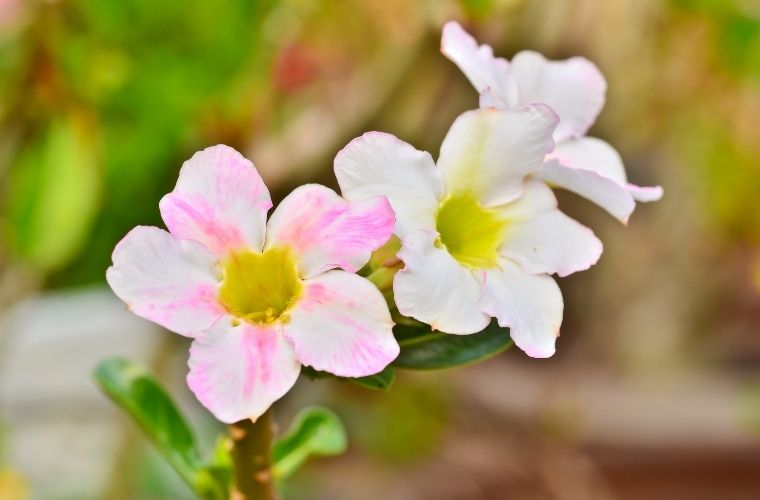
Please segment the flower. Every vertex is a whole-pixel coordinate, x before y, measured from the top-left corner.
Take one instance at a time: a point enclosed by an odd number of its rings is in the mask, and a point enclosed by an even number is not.
[[[451,21],[444,25],[440,51],[460,68],[481,96],[481,107],[507,108],[530,103],[544,103],[551,107],[561,120],[554,132],[555,150],[546,157],[543,168],[532,175],[554,186],[562,187],[590,200],[604,209],[623,223],[627,223],[637,201],[646,202],[659,200],[663,194],[662,187],[641,187],[628,183],[622,160],[612,146],[598,138],[586,137],[586,133],[595,121],[605,102],[606,81],[596,66],[585,58],[576,57],[563,61],[548,61],[541,54],[531,51],[521,51],[510,61],[495,57],[489,45],[479,45],[458,23]]]
[[[553,149],[552,135],[559,118],[546,106],[539,104],[501,110],[487,108],[466,112],[456,119],[443,142],[437,166],[429,153],[423,152],[387,133],[371,132],[351,141],[335,158],[335,173],[344,196],[350,201],[385,195],[396,213],[396,233],[403,244],[398,256],[406,266],[396,274],[393,285],[396,304],[400,312],[431,325],[435,329],[454,334],[470,334],[483,330],[494,316],[502,327],[510,327],[514,342],[532,357],[550,357],[555,351],[555,341],[562,320],[563,302],[559,288],[549,274],[567,275],[592,266],[601,255],[602,243],[586,228],[559,211],[553,192],[542,181],[524,179],[541,168],[544,156]]]
[[[113,251],[113,266],[106,271],[109,285],[134,313],[193,340],[190,350],[188,384],[199,400],[221,421],[229,423],[246,418],[255,419],[294,385],[303,364],[344,377],[357,377],[378,373],[398,355],[399,347],[392,334],[393,323],[384,297],[368,280],[353,274],[368,260],[372,251],[385,243],[393,232],[394,215],[386,199],[379,197],[360,202],[347,202],[330,189],[319,185],[302,185],[285,198],[267,221],[267,213],[272,205],[268,191],[253,164],[230,147],[218,145],[197,153],[182,166],[175,189],[160,201],[160,213],[170,232],[154,227],[138,226],[128,233]]]

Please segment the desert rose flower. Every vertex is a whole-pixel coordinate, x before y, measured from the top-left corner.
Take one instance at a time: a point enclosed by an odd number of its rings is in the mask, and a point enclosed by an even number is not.
[[[563,304],[561,293],[550,273],[564,276],[589,267],[599,259],[603,246],[591,231],[558,211],[554,194],[542,181],[524,179],[541,168],[543,159],[553,148],[552,133],[559,119],[546,105],[532,105],[502,110],[486,109],[468,111],[456,119],[444,140],[436,166],[431,156],[386,133],[370,132],[350,142],[335,158],[335,170],[343,195],[349,200],[362,200],[381,195],[387,196],[396,214],[396,233],[403,242],[399,257],[406,266],[396,274],[393,285],[396,304],[400,312],[431,325],[435,329],[454,334],[470,334],[483,330],[494,316],[501,326],[509,327],[515,344],[533,357],[548,357],[554,353],[556,337],[562,320]]]
[[[293,191],[275,210],[267,223],[267,213],[272,205],[268,191],[253,164],[230,147],[218,145],[197,153],[182,166],[176,188],[160,201],[160,213],[170,232],[154,227],[136,227],[114,248],[113,265],[106,273],[109,285],[134,313],[193,340],[190,350],[188,384],[197,397],[219,420],[229,423],[248,418],[255,419],[294,385],[303,364],[341,376],[356,377],[378,373],[396,357],[400,349],[393,336],[391,315],[381,293],[367,280],[352,273],[362,267],[373,250],[384,244],[394,231],[394,215],[386,199],[379,197],[359,202],[348,202],[321,185],[305,185]]]
[[[596,66],[585,58],[577,57],[562,61],[548,61],[541,54],[531,51],[521,51],[510,61],[494,56],[490,45],[480,45],[457,23],[452,21],[444,25],[440,51],[460,68],[481,96],[481,107],[507,108],[532,103],[544,103],[551,107],[561,120],[554,132],[555,150],[546,157],[544,167],[533,175],[554,186],[565,188],[594,202],[625,224],[634,210],[636,202],[658,201],[662,195],[662,187],[639,187],[628,182],[622,160],[614,148],[602,140],[586,136],[605,103],[606,81]]]

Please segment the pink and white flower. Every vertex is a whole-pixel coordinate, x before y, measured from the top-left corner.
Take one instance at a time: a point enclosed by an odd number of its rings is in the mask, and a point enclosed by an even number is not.
[[[551,357],[562,319],[563,303],[560,291],[550,274],[563,276],[591,267],[601,255],[602,245],[591,231],[559,211],[553,192],[542,181],[524,179],[541,169],[544,158],[553,148],[552,134],[559,120],[547,106],[538,104],[500,110],[482,109],[466,112],[456,119],[444,140],[436,166],[430,154],[423,152],[391,135],[373,131],[351,141],[335,158],[335,172],[343,195],[350,201],[385,195],[396,213],[396,232],[403,245],[398,256],[406,266],[396,274],[393,287],[396,305],[401,313],[431,325],[435,329],[454,334],[471,334],[483,330],[494,316],[503,327],[510,327],[513,341],[532,357]]]
[[[303,364],[344,377],[361,377],[379,372],[397,356],[400,349],[392,334],[393,323],[383,295],[367,280],[354,274],[367,261],[372,251],[384,244],[393,232],[395,217],[386,199],[381,197],[349,203],[330,189],[319,185],[302,185],[283,200],[266,222],[272,203],[268,191],[253,164],[230,147],[218,145],[197,153],[182,166],[176,188],[160,201],[160,213],[170,232],[154,227],[136,227],[114,248],[113,265],[106,273],[109,285],[134,313],[193,340],[190,350],[188,384],[197,397],[219,420],[230,423],[247,418],[255,419],[294,385]]]
[[[554,186],[567,189],[597,204],[623,223],[627,223],[637,201],[646,202],[659,200],[663,194],[662,187],[640,187],[628,182],[622,160],[614,148],[602,140],[586,136],[587,131],[594,123],[604,104],[607,84],[599,69],[585,58],[577,57],[562,61],[549,61],[535,51],[521,51],[510,61],[494,56],[491,46],[479,44],[458,23],[451,21],[444,26],[441,43],[441,52],[457,65],[480,94],[481,107],[509,108],[531,103],[543,103],[551,107],[561,120],[554,132],[555,150],[545,158],[544,166],[532,175]]]

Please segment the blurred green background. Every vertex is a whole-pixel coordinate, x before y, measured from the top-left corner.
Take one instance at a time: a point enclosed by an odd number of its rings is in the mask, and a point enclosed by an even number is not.
[[[157,200],[173,187],[180,165],[196,151],[220,142],[236,147],[256,164],[277,201],[301,182],[319,182],[333,186],[332,157],[348,140],[368,130],[384,130],[435,154],[452,119],[478,102],[464,76],[438,52],[441,25],[454,18],[505,58],[523,49],[539,50],[552,59],[584,55],[600,66],[609,83],[607,105],[591,134],[606,139],[620,150],[633,183],[664,185],[663,202],[639,206],[627,229],[584,200],[559,192],[561,208],[593,228],[607,246],[598,266],[561,282],[567,307],[557,357],[532,361],[516,349],[478,366],[442,373],[402,373],[390,394],[378,394],[326,381],[302,381],[277,413],[284,427],[295,410],[311,401],[330,406],[346,420],[352,445],[346,457],[321,461],[299,473],[285,491],[293,499],[755,499],[760,495],[760,31],[760,3],[750,0],[286,0],[280,1],[0,0],[0,499],[189,498],[190,494],[92,385],[87,375],[100,358],[121,353],[151,365],[205,432],[209,448],[218,428],[184,387],[187,342],[128,315],[104,285],[113,245],[134,225],[161,225]]]

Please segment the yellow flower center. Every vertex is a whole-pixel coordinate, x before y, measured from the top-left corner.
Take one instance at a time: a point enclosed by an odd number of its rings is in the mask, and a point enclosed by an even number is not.
[[[498,248],[503,239],[503,233],[507,222],[500,217],[496,210],[483,207],[474,195],[469,193],[461,193],[452,196],[443,201],[439,208],[436,219],[436,228],[440,235],[440,242],[457,261],[463,265],[472,268],[489,268],[498,266]]]
[[[290,319],[286,313],[298,299],[302,290],[302,284],[298,275],[295,261],[287,248],[270,248],[261,253],[244,250],[233,253],[223,263],[223,278],[219,293],[219,300],[233,316],[254,324],[267,324],[279,320],[286,322]]]

